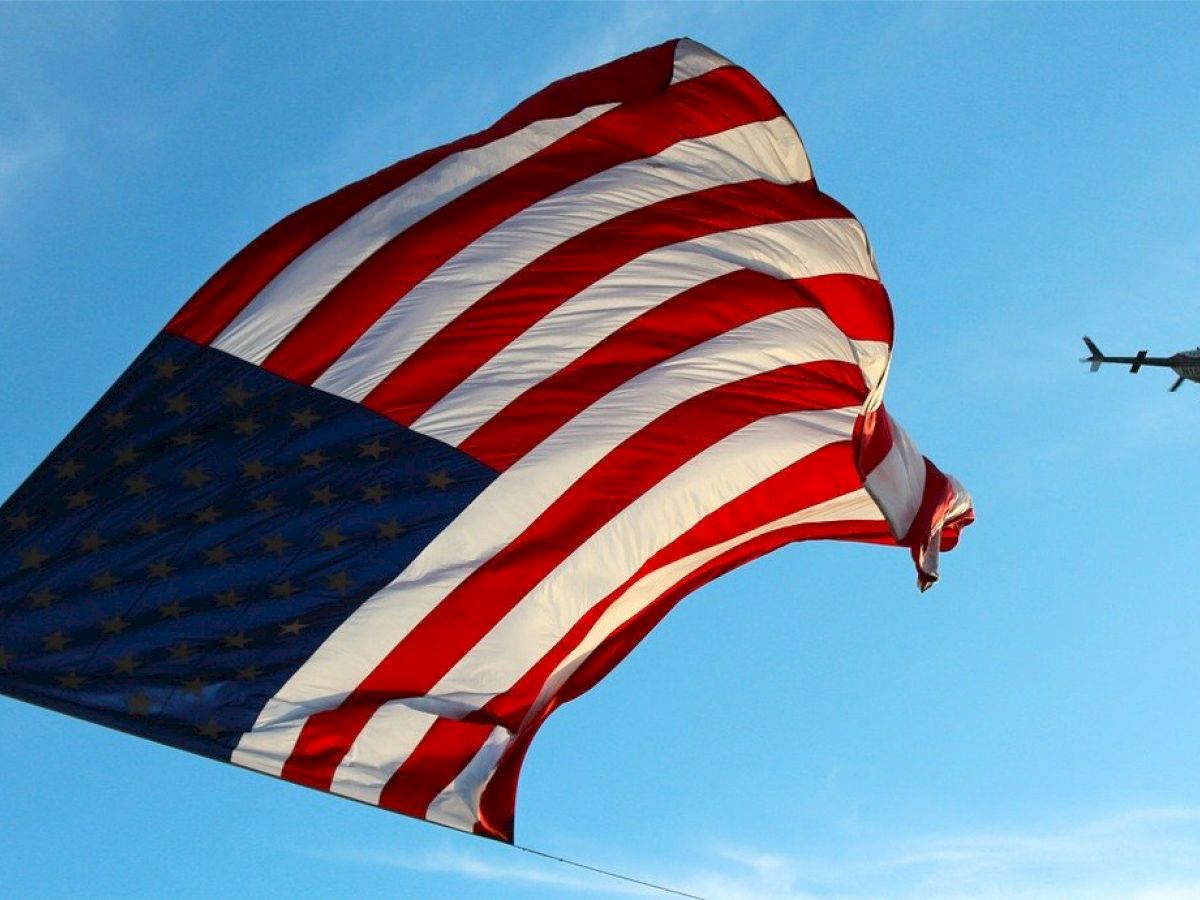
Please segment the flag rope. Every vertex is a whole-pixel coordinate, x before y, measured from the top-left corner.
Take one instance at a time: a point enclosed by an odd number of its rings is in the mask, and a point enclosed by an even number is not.
[[[568,865],[663,892],[693,900],[707,900],[701,896],[665,886],[571,860],[514,843],[514,847],[525,852]]]

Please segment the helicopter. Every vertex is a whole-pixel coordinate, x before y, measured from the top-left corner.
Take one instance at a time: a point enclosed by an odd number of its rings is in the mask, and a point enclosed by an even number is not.
[[[1084,336],[1083,340],[1092,355],[1080,359],[1081,362],[1090,363],[1091,372],[1096,372],[1103,363],[1130,364],[1130,373],[1137,373],[1142,366],[1155,366],[1171,368],[1177,375],[1177,379],[1169,390],[1174,393],[1185,380],[1200,382],[1200,346],[1193,350],[1180,351],[1169,357],[1150,357],[1147,350],[1140,350],[1134,357],[1121,357],[1105,356],[1088,336]]]

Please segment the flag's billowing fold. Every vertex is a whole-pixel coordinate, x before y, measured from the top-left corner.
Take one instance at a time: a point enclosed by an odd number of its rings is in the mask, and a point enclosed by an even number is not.
[[[290,215],[249,245],[209,280],[0,511],[0,689],[15,697],[284,778],[461,829],[511,841],[517,774],[530,740],[551,710],[597,683],[688,590],[789,541],[824,537],[908,546],[924,587],[972,514],[968,494],[921,456],[881,403],[894,329],[864,230],[845,208],[816,188],[799,135],[775,101],[748,72],[686,38],[651,48],[550,85],[486,130],[396,164]]]

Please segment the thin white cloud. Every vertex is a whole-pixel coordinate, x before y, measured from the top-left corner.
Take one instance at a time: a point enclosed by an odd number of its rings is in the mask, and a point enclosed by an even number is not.
[[[727,900],[1046,900],[1200,900],[1200,807],[1135,809],[1067,824],[1019,830],[995,830],[878,840],[865,849],[824,857],[766,851],[728,844],[712,844],[699,862],[689,866],[680,860],[669,871],[657,863],[631,864],[631,874],[700,896]],[[404,851],[353,849],[319,854],[330,861],[445,874],[507,887],[608,896],[645,895],[647,889],[609,879],[579,875],[554,862],[498,863],[485,858],[485,853],[441,853],[415,858]],[[861,849],[861,836],[851,842]]]
[[[340,848],[324,851],[315,851],[307,855],[330,862],[364,865],[405,871],[444,874],[482,882],[588,894],[617,895],[643,895],[646,889],[631,884],[613,883],[603,876],[573,875],[568,870],[549,862],[526,864],[500,864],[484,859],[481,854],[443,851],[415,856],[406,850]]]
[[[587,7],[589,14],[571,19],[569,33],[564,33],[549,45],[559,47],[560,51],[549,59],[538,80],[545,83],[572,73],[597,66],[635,51],[681,35],[671,32],[671,26],[677,17],[669,16],[663,7],[652,4],[623,4],[599,8]]]
[[[1200,808],[1151,808],[1133,810],[1076,824],[1019,831],[994,831],[930,836],[882,842],[870,852],[830,859],[797,859],[718,848],[717,855],[731,863],[727,869],[701,873],[683,884],[685,891],[746,900],[753,898],[865,900],[884,897],[896,900],[1105,900],[1132,898],[1200,898]]]
[[[317,162],[293,167],[286,174],[290,189],[303,201],[407,156],[457,138],[467,132],[488,127],[523,99],[558,79],[681,35],[680,9],[653,4],[630,3],[557,8],[544,44],[555,49],[546,54],[543,64],[520,76],[508,71],[512,58],[497,58],[492,66],[459,66],[436,78],[431,71],[422,77],[419,91],[407,91],[393,102],[372,110],[352,113],[337,128],[326,152]],[[521,48],[509,46],[506,52],[517,54]]]
[[[17,127],[0,133],[0,213],[4,210],[18,190],[29,185],[34,177],[65,152],[66,142],[61,130],[45,117],[28,112]]]
[[[135,21],[115,6],[95,5],[13,7],[0,27],[0,215],[9,214],[18,195],[34,196],[36,190],[47,187],[53,174],[83,179],[85,183],[109,183],[120,165],[153,157],[189,123],[195,109],[205,103],[222,78],[228,64],[228,42],[196,47],[191,58],[168,78],[145,80],[133,68],[116,73],[101,69],[106,98],[100,103],[85,89],[79,72],[131,52],[128,39]],[[49,74],[62,69],[59,78]],[[59,64],[67,60],[76,68]]]

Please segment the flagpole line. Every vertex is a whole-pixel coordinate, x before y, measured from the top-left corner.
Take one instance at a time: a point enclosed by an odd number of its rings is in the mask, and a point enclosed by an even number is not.
[[[669,887],[578,862],[514,843],[511,846],[518,850],[561,863],[589,871],[670,894],[695,900],[706,900],[706,898]]]

